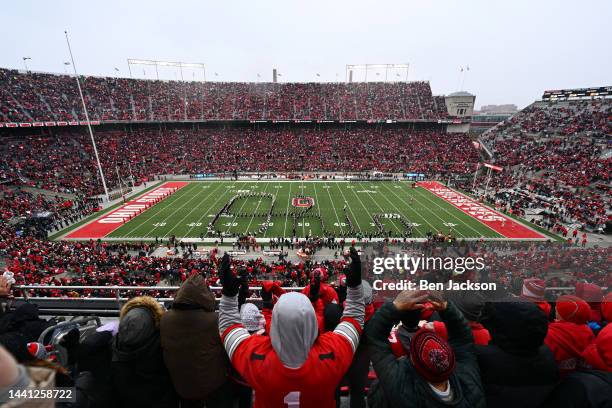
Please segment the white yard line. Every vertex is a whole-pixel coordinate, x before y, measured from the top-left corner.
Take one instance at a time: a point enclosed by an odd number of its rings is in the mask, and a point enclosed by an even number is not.
[[[228,223],[230,224],[225,232],[225,234],[229,233],[230,229],[232,228],[232,224],[237,220],[237,216],[233,216],[235,217]],[[244,199],[244,201],[237,213],[240,213],[248,200]],[[247,183],[246,181],[241,184],[243,184]]]
[[[480,232],[457,216],[450,212],[448,210],[441,206],[432,199],[427,196],[427,195],[432,194],[428,191],[427,190],[424,194],[418,193],[424,198],[432,203],[452,217],[471,230],[476,233],[476,237],[480,237],[482,236]]]
[[[250,220],[245,232],[248,233],[253,220],[254,220],[258,210],[264,197],[260,197],[260,199],[253,214],[253,215]],[[263,193],[265,193],[266,192],[268,187],[271,183],[266,183],[265,186]]]
[[[313,184],[313,186],[315,197],[315,203],[318,214],[318,215],[320,218],[320,222],[321,234],[323,234],[323,223],[321,213],[321,208],[320,203],[318,197],[317,191],[316,184]]]
[[[340,227],[340,233],[342,234],[344,232],[342,226],[341,227],[341,222],[338,216],[335,205],[331,196],[330,191],[329,193],[330,188],[328,184],[327,184],[322,187],[327,187],[326,189],[328,193],[329,198],[336,217],[338,224],[339,229]]]
[[[405,217],[408,221],[409,222],[415,222],[418,220],[414,220],[407,216],[406,215],[403,211],[398,208],[393,201],[389,200],[386,195],[383,194],[383,198],[390,204],[394,207],[393,208]],[[437,228],[432,225],[429,221],[415,210],[412,210],[415,214],[419,216],[419,218],[426,222],[431,228],[433,233]],[[395,193],[391,187],[384,186],[401,202],[402,202],[402,198]],[[416,229],[418,228],[413,228]],[[422,234],[425,235],[427,234]]]
[[[363,232],[362,228],[359,226],[358,219],[354,214],[343,193],[340,187],[338,185],[338,188],[341,192],[341,193],[347,204],[347,207],[353,216],[358,225],[360,233],[361,232]],[[354,188],[349,189],[351,190],[361,204],[362,208],[363,207],[367,214],[371,216],[370,212],[364,204],[358,195],[355,193]]]
[[[184,220],[196,209],[199,207],[196,205],[194,206],[193,207],[191,211],[190,211],[176,223],[174,224],[170,230],[169,230],[164,234],[164,238],[168,237],[173,230]],[[202,191],[201,191],[196,194],[186,203],[184,204],[187,204],[197,198],[199,198],[200,194],[205,190],[203,188]],[[166,222],[167,220],[171,218],[175,215],[177,211],[175,211],[163,220],[162,222]],[[182,205],[179,209],[184,207],[186,205]],[[157,228],[159,227],[155,227],[153,230]],[[147,235],[151,234],[149,232]]]
[[[222,199],[225,195],[226,194],[220,194],[216,200],[214,202],[194,224],[201,223],[202,219],[208,216],[209,211],[210,213],[211,208],[215,206],[218,201]],[[217,183],[220,184],[213,189],[208,190],[210,191],[206,198],[204,199],[208,199],[214,193],[222,187],[224,183]],[[194,227],[190,227],[188,231],[183,235],[187,238],[191,232],[195,227],[194,225]],[[208,225],[208,223],[205,224]],[[194,207],[197,208],[199,207]]]
[[[125,234],[121,236],[123,238],[128,237],[132,237],[131,234],[135,231],[144,226],[146,222],[156,217],[167,209],[171,209],[173,207],[168,206],[168,201],[172,196],[161,201],[153,206],[154,207],[161,204],[165,202],[166,205],[158,211],[154,213],[146,220],[139,222],[138,225],[133,228]],[[161,222],[165,221],[190,202],[194,197],[192,198],[176,209],[166,218]],[[189,189],[190,184],[172,194],[179,194],[180,192],[185,193],[183,192],[187,191],[182,189]],[[153,229],[147,231],[143,235],[147,236],[158,227],[154,227]],[[174,196],[174,202],[177,198],[177,196]],[[133,219],[136,220],[136,218]]]
[[[302,219],[301,223],[302,225],[303,232],[302,236],[304,237],[306,236],[305,227],[305,222],[303,218]],[[300,193],[303,198],[304,194],[304,183],[302,179],[300,184],[301,190],[302,191]]]
[[[382,213],[384,213],[384,211],[380,205],[379,205],[377,200],[371,197],[373,196],[369,192],[367,193],[370,198],[377,206]],[[397,230],[399,232],[403,231],[403,228],[398,228],[392,218],[389,218],[390,221]],[[363,189],[366,191],[369,189],[365,188]],[[359,182],[359,183],[361,187],[361,182]],[[389,201],[388,198],[387,201]]]
[[[283,232],[283,236],[284,240],[286,238],[286,234],[288,219],[289,207],[291,203],[291,190],[293,183],[290,183],[289,185],[288,204],[287,202],[286,213],[286,217]]]

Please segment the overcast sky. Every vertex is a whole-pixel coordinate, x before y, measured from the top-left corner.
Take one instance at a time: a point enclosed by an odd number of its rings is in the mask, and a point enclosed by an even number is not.
[[[461,66],[466,67],[463,89],[476,94],[476,105],[513,103],[523,107],[540,97],[544,89],[612,85],[612,0],[463,0],[369,0],[239,0],[202,1],[116,0],[47,1],[20,0],[3,2],[0,27],[1,38],[0,67],[23,69],[23,56],[32,57],[27,62],[31,70],[63,72],[69,58],[64,36],[64,29],[69,31],[77,66],[81,74],[128,76],[127,58],[136,58],[205,63],[207,80],[256,81],[260,72],[262,80],[271,80],[271,68],[278,67],[282,81],[326,81],[345,80],[345,64],[410,63],[409,80],[430,80],[434,94],[447,94],[461,89]],[[133,76],[155,78],[155,69],[133,69]],[[167,79],[178,78],[178,72],[165,70],[160,75]],[[385,72],[371,72],[369,78],[383,79]],[[202,74],[184,71],[185,80]],[[388,77],[396,80],[398,72],[391,72]]]

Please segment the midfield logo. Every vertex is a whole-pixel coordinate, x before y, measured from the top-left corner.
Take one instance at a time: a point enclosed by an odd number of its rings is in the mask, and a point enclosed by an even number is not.
[[[310,207],[314,206],[314,199],[311,197],[296,197],[292,199],[292,205],[295,207]]]

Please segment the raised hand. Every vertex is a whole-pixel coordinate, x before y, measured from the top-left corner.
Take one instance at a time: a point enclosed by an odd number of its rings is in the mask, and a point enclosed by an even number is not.
[[[310,285],[309,298],[311,302],[315,302],[319,299],[320,290],[321,276],[320,271],[315,271],[314,274],[313,279]]]
[[[261,295],[263,303],[263,307],[266,308],[270,309],[273,307],[273,303],[272,299],[273,293],[272,294],[274,283],[273,281],[263,281],[262,286]]]
[[[351,247],[349,251],[349,256],[351,261],[348,269],[346,273],[346,283],[348,287],[355,287],[361,284],[361,261],[358,253],[354,247]]]
[[[240,281],[231,271],[230,263],[230,259],[229,254],[225,253],[221,261],[219,268],[219,275],[221,280],[222,286],[222,293],[227,296],[233,297],[237,295],[239,290],[240,285]]]
[[[406,311],[422,309],[425,307],[422,302],[428,299],[428,292],[421,290],[416,291],[410,290],[406,290],[399,293],[393,302],[393,304],[397,310],[402,311]]]
[[[446,309],[447,307],[448,302],[444,299],[442,292],[438,291],[429,291],[428,299],[432,306],[432,309],[436,311],[442,311]]]

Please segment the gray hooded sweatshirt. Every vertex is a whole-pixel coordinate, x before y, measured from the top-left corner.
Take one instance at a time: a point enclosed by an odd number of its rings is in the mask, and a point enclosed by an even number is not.
[[[279,359],[285,367],[295,369],[301,367],[307,359],[311,349],[319,334],[316,315],[313,307],[308,297],[301,293],[291,292],[282,295],[273,308],[271,326],[269,335],[272,346]],[[231,297],[223,295],[219,307],[219,330],[222,336],[227,329],[241,323],[238,307],[237,296]],[[364,298],[362,284],[354,288],[348,288],[346,302],[343,317],[349,317],[363,327],[365,310]],[[236,348],[250,336],[246,329],[240,330],[231,330],[224,339],[224,345],[231,360]],[[343,321],[336,327],[335,332],[347,338],[351,344],[354,353],[359,343],[359,334],[352,324]]]

